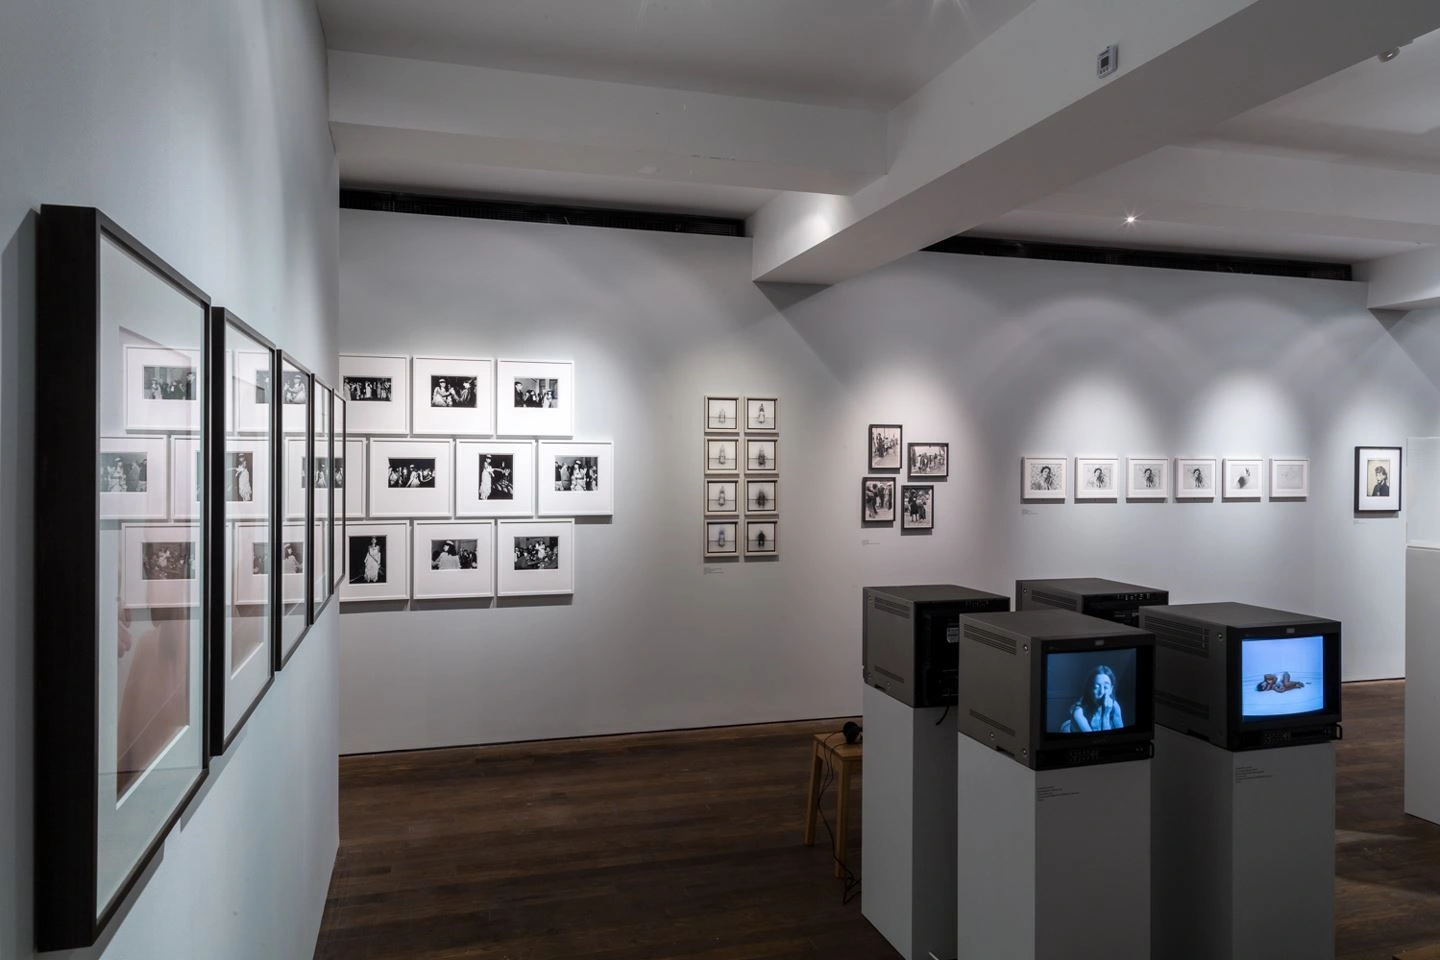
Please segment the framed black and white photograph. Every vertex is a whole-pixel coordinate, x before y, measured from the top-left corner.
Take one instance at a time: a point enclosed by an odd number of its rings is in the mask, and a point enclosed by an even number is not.
[[[263,519],[270,514],[268,496],[269,444],[264,439],[231,437],[226,440],[221,472],[223,501],[226,505],[226,511],[232,518]],[[199,518],[202,506],[203,490],[199,480],[204,474],[199,464],[203,454],[197,437],[180,435],[172,437],[170,498],[172,518],[178,520]]]
[[[609,442],[540,441],[538,445],[537,516],[608,516],[613,514],[615,478],[613,444]]]
[[[1199,458],[1188,457],[1175,459],[1175,496],[1177,500],[1200,501],[1211,501],[1216,498],[1217,478],[1217,464],[1215,458]]]
[[[1113,501],[1118,499],[1120,490],[1119,459],[1114,457],[1075,457],[1075,483],[1074,500],[1079,501]]]
[[[332,473],[338,458],[333,442],[331,418],[334,412],[334,392],[326,385],[313,376],[311,388],[313,392],[310,473],[313,477],[312,546],[314,561],[312,568],[311,623],[316,622],[333,594],[334,580],[331,574],[336,562],[333,536],[335,479]]]
[[[193,431],[201,409],[200,351],[127,344],[123,349],[125,376],[124,403],[125,429],[129,431]]]
[[[197,606],[201,600],[199,589],[202,566],[198,523],[164,524],[131,523],[123,525],[121,582],[123,606],[127,609],[143,608],[156,609]]]
[[[868,470],[873,471],[899,471],[902,466],[902,447],[903,430],[901,424],[871,424],[868,428]]]
[[[344,564],[344,577],[340,583],[339,601],[409,600],[410,549],[411,541],[410,524],[403,522],[367,522],[347,523],[344,552],[341,560]]]
[[[1262,500],[1262,493],[1264,462],[1263,458],[1225,458],[1222,465],[1223,495],[1224,500]]]
[[[747,473],[779,473],[778,455],[779,440],[775,438],[760,438],[746,437],[745,442],[745,468]]]
[[[1163,501],[1168,499],[1170,484],[1169,457],[1130,457],[1127,461],[1127,499],[1139,501]]]
[[[369,446],[369,516],[373,518],[450,518],[454,513],[452,464],[454,452],[454,440],[391,440],[371,439]]]
[[[409,358],[401,356],[344,355],[339,356],[340,394],[347,404],[347,431],[352,435],[406,435],[409,431]]]
[[[862,479],[862,492],[861,515],[862,523],[893,524],[896,518],[896,498],[897,482],[895,477],[867,477]]]
[[[411,434],[416,435],[469,436],[488,436],[494,433],[494,361],[489,359],[417,357],[412,360],[412,399]]]
[[[1402,452],[1400,447],[1366,447],[1356,446],[1355,451],[1355,471],[1354,512],[1359,513],[1394,513],[1400,511],[1402,504]]]
[[[426,600],[486,598],[494,595],[495,545],[495,523],[488,521],[417,521],[412,525],[413,539],[412,549],[413,565],[411,594],[413,599]]]
[[[301,423],[298,432],[286,427],[285,446],[281,460],[281,517],[295,519],[299,523],[287,524],[281,536],[282,572],[297,566],[300,584],[298,591],[293,588],[291,578],[282,580],[282,601],[280,609],[280,641],[277,657],[277,668],[283,669],[308,634],[310,623],[310,599],[307,579],[312,570],[316,548],[305,526],[314,507],[310,480],[301,477],[312,468],[305,460],[305,445],[311,415],[310,408],[317,399],[309,388],[310,373],[292,357],[281,351],[281,383],[297,383],[297,373],[307,383]],[[281,402],[282,420],[288,423],[291,417],[290,407]],[[292,463],[289,451],[299,449],[301,453]]]
[[[261,351],[237,350],[232,353],[232,400],[234,407],[234,426],[237,431],[248,433],[270,433],[270,399],[272,395],[267,354]],[[308,403],[309,375],[293,368],[282,370],[280,392],[282,408],[283,432],[290,436],[304,434]]]
[[[1304,458],[1270,458],[1270,491],[1269,496],[1271,500],[1300,500],[1307,499],[1309,494],[1309,460]]]
[[[916,485],[904,484],[901,488],[900,506],[901,530],[931,530],[934,525],[934,486],[929,484]]]
[[[322,515],[328,502],[330,486],[334,485],[337,511],[343,506],[347,517],[365,518],[365,440],[347,440],[343,446],[343,455],[332,459],[321,454],[311,458],[304,438],[289,438],[286,442],[285,468],[284,473],[287,491],[285,516],[289,519],[304,518],[307,493],[313,495],[315,516]]]
[[[303,604],[305,600],[305,582],[303,560],[305,554],[304,529],[302,524],[284,524],[278,558],[270,546],[269,525],[262,523],[238,523],[235,528],[235,602],[241,604],[267,604],[271,567],[277,564],[280,572],[283,603]]]
[[[948,443],[909,443],[906,448],[907,476],[912,479],[918,478],[940,480],[948,478]]]
[[[459,440],[456,444],[456,473],[455,516],[460,517],[530,517],[535,513],[537,475],[535,442],[490,440],[479,441]]]
[[[745,539],[744,556],[749,557],[778,555],[778,521],[773,519],[763,520],[751,520],[747,518],[745,525]]]
[[[740,405],[739,398],[734,396],[726,397],[706,396],[705,401],[705,431],[713,433],[737,433],[741,426],[739,413]]]
[[[576,408],[574,363],[569,361],[533,361],[500,359],[497,363],[496,388],[496,435],[501,436],[569,437],[574,435],[574,412]]]
[[[767,432],[779,432],[779,421],[778,398],[772,397],[746,397],[746,433]]]
[[[740,472],[739,442],[738,438],[720,438],[706,437],[705,442],[705,474],[736,474]]]
[[[165,520],[169,518],[168,485],[169,479],[168,442],[165,436],[100,437],[98,459],[99,518],[109,520]]]
[[[711,520],[707,519],[703,524],[705,558],[715,558],[738,557],[741,549],[738,520]]]
[[[498,521],[496,563],[498,596],[569,595],[575,592],[575,524],[573,520],[549,520],[543,521],[506,519]]]
[[[708,479],[704,481],[705,491],[705,513],[722,515],[739,513],[740,498],[738,492],[739,481],[734,479]]]
[[[745,508],[747,514],[774,514],[779,512],[778,495],[779,481],[774,479],[759,480],[747,478],[745,482]]]
[[[1060,457],[1024,457],[1022,461],[1022,501],[1064,501],[1067,497],[1068,458]]]

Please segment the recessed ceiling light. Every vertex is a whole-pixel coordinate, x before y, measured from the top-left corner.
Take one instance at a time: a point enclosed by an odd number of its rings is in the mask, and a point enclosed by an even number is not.
[[[1395,47],[1381,52],[1376,58],[1383,63],[1389,63],[1396,59],[1400,54],[1400,47]]]

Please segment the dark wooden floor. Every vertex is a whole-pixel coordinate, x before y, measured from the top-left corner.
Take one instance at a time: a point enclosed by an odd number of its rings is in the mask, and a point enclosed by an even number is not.
[[[842,903],[843,882],[832,877],[824,833],[813,849],[800,845],[811,733],[839,729],[833,722],[774,725],[346,758],[341,763],[341,845],[316,955],[321,960],[494,958],[498,960],[820,960],[889,960],[897,955],[860,915],[858,898]],[[1338,960],[1388,960],[1397,949],[1440,942],[1440,828],[1402,815],[1402,682],[1346,685],[1345,738],[1339,746],[1336,913]],[[858,827],[851,838],[855,870],[861,874]]]

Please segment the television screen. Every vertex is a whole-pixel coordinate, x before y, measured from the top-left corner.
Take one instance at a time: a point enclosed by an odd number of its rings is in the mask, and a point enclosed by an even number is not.
[[[1246,638],[1241,641],[1242,722],[1321,711],[1325,706],[1325,675],[1324,638],[1320,636],[1273,638]]]
[[[1045,667],[1046,701],[1046,732],[1052,734],[1088,734],[1123,729],[1137,722],[1135,707],[1135,681],[1137,652],[1133,649],[1047,653]]]

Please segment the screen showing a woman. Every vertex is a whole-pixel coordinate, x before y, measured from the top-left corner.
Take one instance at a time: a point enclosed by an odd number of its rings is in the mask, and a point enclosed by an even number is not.
[[[1124,729],[1134,722],[1136,650],[1123,648],[1104,651],[1072,651],[1051,653],[1046,656],[1046,730],[1051,733],[1084,735]]]

